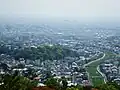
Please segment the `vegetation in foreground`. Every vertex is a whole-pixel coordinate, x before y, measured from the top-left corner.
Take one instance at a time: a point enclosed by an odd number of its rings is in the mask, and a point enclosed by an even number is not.
[[[95,86],[80,86],[80,85],[68,87],[65,78],[62,78],[59,82],[58,80],[51,77],[50,79],[49,77],[45,83],[47,85],[44,87],[37,87],[38,82],[36,81],[32,81],[27,78],[20,76],[14,76],[6,75],[1,78],[0,90],[120,90],[120,85],[117,84],[113,82],[108,82],[107,84],[103,84],[98,86],[93,87]]]
[[[0,90],[32,90],[32,88],[37,86],[37,82],[36,81],[32,81],[27,78],[22,76],[8,75],[4,75],[0,77]]]

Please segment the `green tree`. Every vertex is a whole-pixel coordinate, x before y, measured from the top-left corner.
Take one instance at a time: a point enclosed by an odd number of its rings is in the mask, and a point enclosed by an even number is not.
[[[56,81],[58,80],[53,78],[53,77],[49,78],[48,78],[45,83],[48,87],[54,88],[58,90],[60,90],[60,85],[58,81]]]
[[[79,90],[79,89],[75,87],[70,87],[72,88],[69,87],[65,90]]]
[[[20,76],[15,76],[5,75],[2,79],[2,83],[4,84],[0,85],[0,90],[32,90],[33,87],[37,86],[37,82],[31,81],[27,78]]]
[[[62,81],[61,79],[62,83],[62,89],[65,90],[66,90],[68,82],[67,81],[65,77],[62,77]]]
[[[99,88],[99,90],[119,90],[112,85],[109,85],[105,84],[104,85],[100,85]]]

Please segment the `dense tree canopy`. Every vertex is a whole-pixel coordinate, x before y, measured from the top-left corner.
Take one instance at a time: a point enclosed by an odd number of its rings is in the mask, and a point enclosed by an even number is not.
[[[30,47],[22,48],[18,48],[14,49],[16,48],[8,49],[10,48],[4,45],[0,45],[0,54],[5,54],[10,55],[16,59],[16,60],[20,60],[18,59],[21,58],[33,60],[39,59],[42,60],[54,60],[63,59],[63,58],[68,56],[75,57],[79,55],[76,53],[76,52],[69,49],[65,47],[59,45],[47,46],[49,45],[44,45],[36,47]]]
[[[0,90],[32,90],[33,87],[37,86],[37,82],[32,81],[27,78],[20,76],[14,76],[6,75],[2,77],[1,80],[2,84],[0,86]]]
[[[48,87],[55,88],[56,90],[60,90],[60,82],[57,81],[57,79],[55,79],[52,77],[50,78],[48,78],[45,83]]]

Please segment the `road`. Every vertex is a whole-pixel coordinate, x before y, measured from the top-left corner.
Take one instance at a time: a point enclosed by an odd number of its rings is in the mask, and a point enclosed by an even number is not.
[[[85,67],[95,62],[102,60],[106,55],[104,52],[104,55],[100,58],[92,61],[88,63],[83,65],[83,67]]]
[[[95,60],[88,63],[83,66],[84,68],[90,65],[91,64],[101,60],[106,56],[105,52],[104,55],[102,57]],[[89,72],[87,72],[89,81],[90,81],[91,85],[93,85],[92,81],[90,77]]]
[[[107,77],[106,79],[105,73],[104,75],[100,70],[99,66],[98,64],[97,69],[98,73],[104,78],[104,83],[108,82],[107,81]]]

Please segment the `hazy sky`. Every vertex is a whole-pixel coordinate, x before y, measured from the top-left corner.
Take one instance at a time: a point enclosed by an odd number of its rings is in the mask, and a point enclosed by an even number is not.
[[[21,17],[41,17],[45,16],[50,17],[73,17],[77,18],[77,17],[81,18],[85,18],[102,17],[106,17],[119,18],[120,16],[120,0],[0,0],[0,16],[8,17],[12,16]]]

